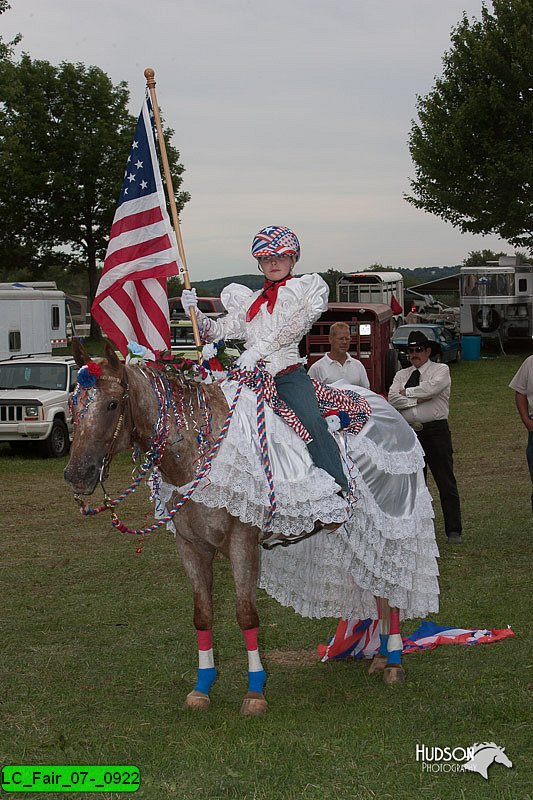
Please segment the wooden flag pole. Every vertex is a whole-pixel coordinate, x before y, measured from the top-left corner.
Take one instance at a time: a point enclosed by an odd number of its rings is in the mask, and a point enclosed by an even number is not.
[[[185,289],[191,289],[191,285],[181,233],[177,209],[163,133],[155,87],[156,86],[155,73],[152,68],[146,68],[144,72],[153,110],[158,137],[163,168],[169,201],[173,226],[176,236],[179,254],[183,267],[183,281]],[[191,308],[191,320],[196,347],[200,349],[198,353],[198,360],[201,361],[201,351],[202,345],[199,332],[198,322],[195,310]]]

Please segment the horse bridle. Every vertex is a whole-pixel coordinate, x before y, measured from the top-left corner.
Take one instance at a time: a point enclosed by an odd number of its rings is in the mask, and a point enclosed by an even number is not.
[[[129,383],[116,376],[108,375],[101,375],[96,379],[99,381],[105,381],[119,384],[123,389],[123,393],[118,403],[122,406],[109,447],[103,457],[99,473],[99,477],[98,481],[102,489],[104,496],[104,507],[112,508],[112,502],[110,496],[105,489],[104,482],[107,478],[109,473],[109,465],[111,461],[115,444],[123,428],[126,408],[126,403],[129,398]],[[74,497],[77,502],[84,501],[81,495],[75,494]]]

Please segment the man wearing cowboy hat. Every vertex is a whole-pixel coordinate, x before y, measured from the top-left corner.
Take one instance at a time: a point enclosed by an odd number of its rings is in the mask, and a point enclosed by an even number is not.
[[[439,492],[448,543],[455,544],[461,543],[462,530],[460,500],[453,468],[453,450],[450,430],[448,425],[449,403],[451,383],[450,371],[447,365],[431,361],[431,356],[442,352],[438,342],[429,340],[422,331],[412,331],[408,338],[408,350],[411,366],[396,373],[388,397],[390,403],[400,412],[415,431],[425,454],[426,466],[425,473],[429,466]]]

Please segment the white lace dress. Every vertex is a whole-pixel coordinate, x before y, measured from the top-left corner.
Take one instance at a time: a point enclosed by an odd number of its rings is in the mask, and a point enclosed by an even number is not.
[[[250,389],[243,387],[229,429],[208,475],[200,484],[193,495],[193,500],[209,507],[223,507],[242,521],[273,533],[293,535],[312,530],[316,521],[328,522],[343,522],[346,518],[346,503],[337,494],[339,487],[328,473],[315,466],[305,444],[295,432],[265,404],[265,419],[270,465],[272,469],[277,512],[271,524],[267,525],[270,507],[270,490],[261,459],[261,452],[257,429],[257,397]],[[272,315],[264,304],[252,321],[246,322],[246,311],[260,293],[234,283],[222,290],[221,299],[229,314],[216,320],[200,317],[204,335],[210,341],[235,338],[245,340],[247,348],[254,347],[265,361],[266,368],[272,375],[289,366],[307,361],[299,356],[298,343],[327,307],[329,288],[318,274],[309,274],[290,280],[280,287]],[[221,385],[230,406],[237,388],[236,382],[228,381]]]

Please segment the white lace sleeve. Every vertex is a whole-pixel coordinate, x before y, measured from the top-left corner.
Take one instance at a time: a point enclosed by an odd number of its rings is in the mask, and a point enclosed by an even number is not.
[[[202,337],[205,341],[210,342],[222,339],[246,339],[246,313],[249,301],[253,293],[248,287],[237,284],[231,284],[224,288],[221,294],[221,300],[228,313],[224,316],[217,319],[210,318],[198,311],[198,318]]]
[[[281,309],[281,324],[275,332],[264,338],[260,348],[262,355],[267,356],[287,345],[298,343],[309,330],[313,324],[327,308],[329,288],[323,279],[317,274],[308,274],[289,282],[283,287],[284,293]],[[282,299],[280,294],[278,302]]]

